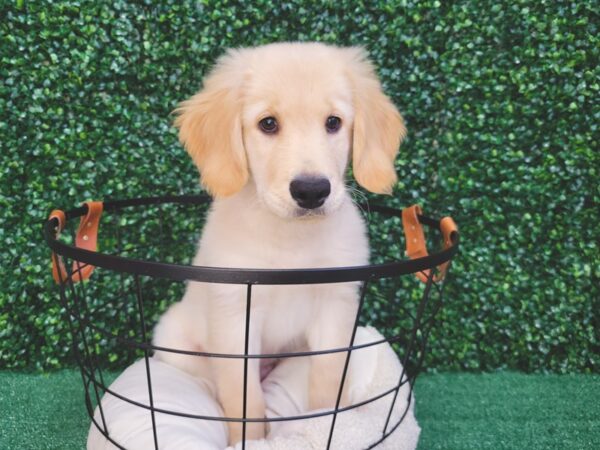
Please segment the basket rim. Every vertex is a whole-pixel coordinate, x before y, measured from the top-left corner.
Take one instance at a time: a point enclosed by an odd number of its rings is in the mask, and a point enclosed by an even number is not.
[[[383,263],[357,266],[281,269],[264,269],[217,267],[178,264],[124,257],[98,251],[85,250],[59,241],[55,231],[59,221],[52,217],[43,223],[43,232],[46,243],[54,253],[87,264],[118,272],[169,279],[175,281],[190,281],[225,284],[256,285],[280,285],[323,284],[371,280],[418,273],[438,266],[451,260],[458,251],[459,245],[459,233],[452,233],[450,247],[422,258],[395,260]],[[109,212],[131,207],[174,203],[179,204],[208,204],[213,200],[205,195],[179,195],[175,196],[158,196],[108,201],[104,201],[104,211]],[[369,211],[397,217],[401,217],[401,210],[377,204],[368,204]],[[419,221],[423,224],[440,231],[440,221],[423,215],[418,215]],[[88,211],[86,205],[64,212],[67,219],[80,217]]]

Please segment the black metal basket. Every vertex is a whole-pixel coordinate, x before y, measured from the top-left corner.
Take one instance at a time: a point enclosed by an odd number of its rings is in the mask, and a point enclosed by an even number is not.
[[[402,211],[382,206],[371,205],[363,209],[369,217],[371,236],[372,247],[378,249],[370,266],[269,270],[200,267],[183,264],[178,259],[191,258],[200,226],[181,220],[182,215],[202,218],[211,202],[206,196],[168,196],[104,202],[90,202],[66,212],[55,210],[44,225],[44,237],[53,253],[53,271],[60,288],[60,296],[69,324],[74,353],[82,375],[88,414],[100,432],[118,448],[124,448],[111,437],[105,422],[100,399],[109,390],[106,369],[119,367],[114,362],[131,361],[141,357],[145,359],[149,399],[147,406],[121,396],[123,400],[147,409],[153,428],[155,449],[161,439],[156,433],[155,412],[180,416],[180,412],[154,408],[149,357],[156,348],[151,344],[149,327],[169,304],[180,299],[185,281],[246,285],[247,290],[245,354],[220,354],[183,351],[179,349],[159,349],[199,356],[243,359],[245,388],[248,359],[297,357],[340,352],[346,353],[345,365],[335,409],[300,416],[280,418],[276,420],[298,420],[330,415],[332,419],[327,448],[331,445],[337,414],[390,395],[393,399],[380,438],[367,448],[374,448],[396,430],[406,415],[412,398],[412,387],[422,365],[428,336],[442,302],[443,279],[449,263],[458,250],[459,236],[452,219],[435,220],[424,216],[417,206]],[[248,354],[248,330],[251,325],[249,312],[253,285],[290,285],[340,282],[361,282],[360,300],[351,340],[348,347],[298,353]],[[404,368],[396,386],[358,404],[340,408],[340,401],[351,352],[356,349],[384,343],[389,342],[399,356]],[[379,341],[361,345],[353,344],[357,326],[368,323],[377,326],[385,338]],[[443,234],[443,249],[428,256],[422,223]],[[410,386],[406,409],[397,423],[389,423],[400,388],[408,381]],[[243,410],[243,417],[191,417],[199,420],[236,421],[242,423],[244,438],[248,422],[268,422],[272,419],[246,417],[246,391],[244,387]],[[69,220],[81,217],[79,229],[59,236]],[[409,259],[398,259],[403,250],[400,217],[403,222]],[[97,226],[103,212],[102,232],[97,236]],[[95,407],[100,410],[101,422],[94,418]],[[97,239],[104,252],[95,251]],[[191,237],[187,239],[172,239],[173,235]],[[95,267],[94,278],[86,281]],[[148,235],[157,241],[148,242]],[[169,215],[179,219],[169,221]]]

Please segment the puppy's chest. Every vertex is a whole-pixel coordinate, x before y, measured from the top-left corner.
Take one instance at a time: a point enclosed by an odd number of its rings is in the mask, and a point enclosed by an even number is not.
[[[306,331],[318,310],[319,291],[313,287],[305,286],[264,286],[255,288],[256,300],[256,314],[261,317],[256,326],[260,326],[260,332],[263,351],[267,353],[284,351],[301,346],[305,339]]]

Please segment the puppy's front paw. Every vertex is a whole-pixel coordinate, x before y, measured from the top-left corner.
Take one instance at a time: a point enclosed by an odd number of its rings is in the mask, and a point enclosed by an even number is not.
[[[311,389],[309,407],[311,411],[320,410],[330,410],[334,409],[336,404],[339,386],[339,384],[335,385],[331,385],[329,390],[321,389],[317,388]],[[339,406],[341,408],[349,405],[350,403],[345,389],[343,390]]]
[[[311,410],[322,409],[334,409],[342,380],[343,362],[343,358],[338,355],[334,356],[330,355],[319,360],[313,360],[310,376],[309,395],[309,405]],[[340,407],[347,406],[349,403],[347,392],[347,386],[345,386],[340,400]]]
[[[246,441],[263,439],[265,436],[265,423],[246,423],[246,432],[245,439]],[[241,444],[241,441],[243,436],[243,432],[242,423],[230,422],[228,423],[229,439],[229,445],[233,446],[237,449],[237,444]]]
[[[245,446],[245,450],[251,450],[255,449],[259,450],[264,450],[272,448],[274,446],[270,442],[265,439],[258,440],[246,440]],[[241,441],[235,445],[231,445],[224,450],[242,450],[244,447]]]

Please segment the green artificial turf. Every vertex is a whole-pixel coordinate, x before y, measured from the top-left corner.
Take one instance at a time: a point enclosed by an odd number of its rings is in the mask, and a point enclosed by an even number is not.
[[[476,374],[457,374],[424,375],[416,382],[416,413],[422,429],[419,449],[521,449],[525,450],[542,449],[600,449],[600,375],[528,375],[516,373]]]
[[[419,449],[600,449],[600,375],[527,375],[515,373],[477,374],[458,374],[425,374],[416,383],[417,416],[423,430]],[[88,426],[79,374],[75,371],[62,371],[46,375],[0,372],[0,449],[58,449],[63,450],[84,448]]]

